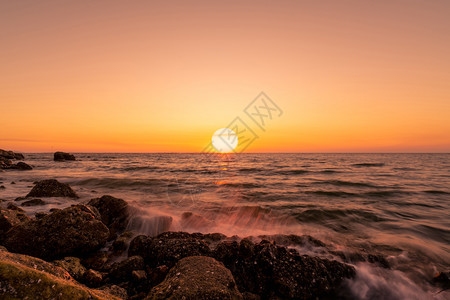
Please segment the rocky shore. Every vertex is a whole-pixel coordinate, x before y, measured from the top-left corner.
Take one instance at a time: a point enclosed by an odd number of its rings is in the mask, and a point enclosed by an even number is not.
[[[37,181],[26,196],[21,195],[14,202],[2,203],[0,210],[0,294],[2,299],[215,299],[349,299],[346,282],[356,277],[355,263],[363,261],[384,268],[390,268],[388,261],[381,255],[374,253],[344,252],[328,249],[324,242],[305,235],[281,235],[250,237],[228,237],[220,233],[209,233],[165,232],[155,236],[141,235],[127,230],[133,211],[125,200],[106,195],[82,202],[63,209],[53,209],[47,213],[38,213],[33,217],[27,216],[20,206],[43,205],[48,197],[62,197],[68,199],[78,199],[77,193],[68,185],[53,179]],[[309,246],[322,249],[326,255],[301,255],[293,246]],[[437,284],[448,288],[448,273],[442,273],[434,279]],[[8,157],[15,156],[7,151]]]

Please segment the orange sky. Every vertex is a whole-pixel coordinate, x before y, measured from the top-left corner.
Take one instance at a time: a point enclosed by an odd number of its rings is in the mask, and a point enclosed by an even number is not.
[[[283,115],[267,126],[266,133],[250,123],[260,138],[248,148],[247,152],[450,152],[450,1],[353,1],[4,1],[0,1],[0,148],[29,152],[47,152],[59,150],[73,152],[200,152],[216,130],[226,126],[263,90],[283,109]]]

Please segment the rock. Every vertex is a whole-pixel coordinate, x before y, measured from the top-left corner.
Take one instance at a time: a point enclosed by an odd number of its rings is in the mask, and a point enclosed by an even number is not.
[[[40,199],[33,199],[26,201],[22,203],[21,202],[21,206],[30,206],[45,205],[46,203],[46,202]]]
[[[82,264],[87,267],[90,268],[97,270],[107,271],[111,268],[107,265],[107,263],[109,259],[108,253],[103,251],[98,251],[94,253],[93,253],[86,257],[82,259]]]
[[[47,179],[49,180],[44,180],[37,182],[30,192],[28,193],[26,197],[65,197],[78,198],[77,194],[76,194],[68,184],[61,183],[54,179]]]
[[[1,184],[0,189],[6,189],[6,187],[2,185]]]
[[[210,257],[200,256],[193,256],[181,259],[169,272],[165,280],[161,283],[153,288],[146,299],[243,299],[237,288],[231,272],[223,266],[223,264]]]
[[[61,260],[57,260],[53,261],[53,264],[67,271],[75,280],[80,281],[83,279],[83,276],[87,269],[82,265],[79,258],[75,257],[66,257]]]
[[[450,271],[446,271],[448,272],[442,272],[438,273],[434,278],[433,276],[432,282],[437,285],[443,288],[444,290],[449,289],[450,289]]]
[[[25,211],[21,208],[10,202],[9,204],[8,202],[7,209],[21,211],[19,212],[23,212]]]
[[[38,219],[40,219],[46,216],[47,214],[48,213],[40,212],[36,212],[35,214],[35,218]]]
[[[163,281],[167,274],[169,270],[169,268],[165,265],[161,265],[163,266],[159,266],[153,269],[149,269],[150,272],[149,273],[148,277],[151,283],[155,285],[158,284]]]
[[[147,264],[151,267],[155,267],[161,265],[165,265],[169,267],[174,266],[177,261],[188,256],[211,256],[212,253],[208,246],[204,241],[194,238],[189,233],[181,233],[167,232],[161,234],[154,238],[142,235],[138,236],[131,241],[128,253],[129,256],[137,255],[142,256]]]
[[[10,184],[16,184],[13,180]]]
[[[108,276],[114,281],[119,282],[129,281],[132,277],[132,272],[135,270],[144,270],[145,265],[144,260],[141,256],[132,256],[127,259],[121,262],[116,263],[112,266]]]
[[[64,152],[55,152],[54,155],[54,161],[63,161],[67,160],[74,161],[76,160],[74,155]]]
[[[16,197],[14,201],[22,201],[28,199],[25,197],[17,197],[17,199]]]
[[[133,233],[129,231],[123,233],[113,242],[111,250],[115,252],[116,253],[120,253],[124,251],[128,248],[130,241],[133,235]]]
[[[12,227],[30,220],[30,218],[20,209],[6,209],[0,208],[0,242],[4,242],[3,241],[6,236],[6,232],[12,228]]]
[[[103,277],[101,273],[97,271],[90,269],[84,273],[82,281],[89,287],[98,287],[101,283],[103,281]]]
[[[24,155],[20,153],[16,153],[12,151],[7,151],[0,149],[0,158],[7,159],[15,159],[19,160],[24,159]]]
[[[95,208],[91,208],[83,205],[76,205],[47,215],[40,219],[36,219],[17,225],[10,229],[6,238],[4,245],[11,251],[17,252],[34,256],[45,259],[52,259],[74,255],[85,255],[98,249],[104,245],[109,235],[109,230],[100,220],[98,213]]]
[[[138,282],[142,282],[147,280],[147,275],[145,271],[143,270],[133,270],[131,273],[131,277],[133,281]]]
[[[12,164],[10,167],[10,169],[25,170],[32,170],[33,168],[29,165],[23,162],[20,162],[16,164]]]
[[[122,199],[117,198],[107,195],[105,195],[100,198],[91,199],[88,203],[88,205],[95,207],[99,210],[101,217],[102,221],[110,230],[112,235],[115,235],[116,233],[125,229],[127,225],[129,216],[128,207],[128,203]],[[112,236],[113,239],[116,236]]]
[[[104,291],[109,294],[117,297],[121,299],[127,299],[128,297],[127,291],[123,288],[120,287],[116,285],[106,285],[108,286],[103,286],[97,289],[103,291]]]
[[[118,297],[108,294],[106,290],[101,291],[87,288],[74,281],[66,271],[52,264],[36,258],[25,255],[10,253],[6,251],[0,250],[0,290],[2,299],[119,299]]]
[[[244,239],[240,243],[224,241],[220,243],[214,251],[214,257],[225,265],[232,272],[240,291],[244,291],[259,295],[263,298],[297,299],[336,298],[341,282],[347,278],[355,277],[355,269],[351,266],[338,262],[305,255],[301,256],[295,251],[290,251],[284,247],[277,246],[267,241],[263,241],[256,245],[248,240]]]

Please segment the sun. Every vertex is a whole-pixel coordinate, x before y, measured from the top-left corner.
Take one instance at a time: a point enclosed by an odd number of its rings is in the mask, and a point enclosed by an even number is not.
[[[238,138],[235,132],[232,130],[228,128],[222,128],[220,129],[219,129],[213,134],[212,139],[212,144],[215,149],[219,152],[224,153],[230,152],[234,150],[238,144]]]

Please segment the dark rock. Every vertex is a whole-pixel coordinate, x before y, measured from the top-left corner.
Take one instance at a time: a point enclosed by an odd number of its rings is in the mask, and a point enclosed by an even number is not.
[[[0,189],[5,189],[5,186],[2,185],[1,184]]]
[[[153,286],[158,284],[163,281],[167,274],[169,270],[169,268],[165,265],[161,265],[163,266],[159,266],[153,269],[149,268],[148,271],[148,278],[151,283]]]
[[[62,152],[55,152],[54,155],[54,161],[63,161],[67,160],[74,161],[76,160],[74,155],[68,153]]]
[[[30,220],[30,218],[22,211],[24,210],[12,209],[6,209],[0,208],[0,243],[1,241],[2,243],[6,236],[6,232],[12,228],[12,227],[23,223]]]
[[[446,271],[448,272],[442,272],[438,273],[434,278],[433,276],[432,282],[437,285],[443,288],[444,290],[449,289],[450,289],[450,271]]]
[[[7,237],[5,241],[5,245],[9,250],[34,256],[45,259],[52,259],[75,254],[80,255],[87,254],[96,250],[104,245],[109,235],[109,230],[100,220],[98,213],[95,208],[81,205],[78,205],[54,212],[39,219],[31,220],[15,226],[9,230]]]
[[[82,259],[82,264],[89,268],[91,268],[97,270],[108,271],[110,268],[107,263],[109,259],[109,256],[107,252],[102,251],[98,251],[94,253],[93,253],[86,257]]]
[[[131,277],[133,281],[138,282],[143,282],[147,280],[147,275],[145,271],[143,270],[133,270],[131,273]]]
[[[22,201],[28,199],[25,197],[17,197],[17,199],[16,197],[14,201]]]
[[[16,184],[13,180],[10,184]]]
[[[181,259],[169,272],[165,280],[157,286],[153,288],[146,299],[238,299],[242,299],[242,296],[238,290],[236,284],[230,271],[219,262],[212,258],[203,256],[194,256]]]
[[[69,185],[64,183],[61,183],[54,179],[47,179],[49,180],[44,180],[37,182],[30,192],[28,193],[26,197],[65,197],[78,198],[77,194],[73,191]]]
[[[19,160],[24,159],[24,155],[20,153],[16,153],[12,151],[7,151],[0,149],[0,158],[7,159],[15,159]]]
[[[161,234],[154,238],[142,235],[138,236],[131,241],[128,253],[129,256],[137,255],[142,256],[147,264],[151,267],[155,267],[161,265],[165,265],[170,268],[179,260],[188,256],[211,256],[212,253],[208,246],[204,241],[191,237],[191,235],[187,233],[166,232]]]
[[[109,294],[119,298],[120,299],[128,299],[128,295],[126,290],[116,285],[106,285],[108,286],[103,286],[97,289],[103,291],[104,291]]]
[[[116,233],[125,229],[127,225],[129,216],[128,207],[128,203],[122,199],[117,198],[107,195],[105,195],[100,198],[91,199],[88,203],[88,205],[95,207],[99,210],[101,217],[103,223],[108,226],[110,230],[112,235],[115,235]],[[113,239],[116,236],[112,236]]]
[[[240,243],[234,242],[221,242],[214,251],[214,257],[223,262],[226,267],[230,269],[240,290],[256,294],[264,298],[301,299],[331,298],[336,297],[342,281],[346,278],[352,278],[355,274],[355,269],[349,265],[316,257],[302,256],[283,247],[277,246],[267,241],[263,241],[258,244],[254,244],[248,240],[243,239]]]
[[[23,162],[20,162],[16,164],[12,164],[10,167],[10,169],[25,170],[32,170],[33,168],[29,165]]]
[[[37,212],[36,211],[35,216],[36,219],[40,219],[46,216],[47,214],[43,212]]]
[[[46,202],[40,199],[30,199],[32,200],[24,201],[25,202],[21,203],[21,206],[30,206],[45,205],[46,203]]]
[[[75,257],[66,257],[61,260],[57,260],[53,261],[53,264],[66,270],[75,280],[80,281],[83,279],[83,276],[87,269],[82,265],[79,258]]]
[[[128,248],[130,242],[133,235],[133,233],[129,231],[123,233],[113,242],[111,250],[115,252],[116,253],[120,253],[124,251]]]
[[[128,280],[132,279],[132,272],[135,270],[144,270],[145,265],[144,260],[141,256],[132,256],[127,259],[121,262],[116,263],[112,266],[108,276],[114,281],[117,282],[129,281]]]
[[[8,202],[7,209],[21,211],[19,212],[23,212],[25,211],[21,208],[10,202],[9,204]]]
[[[91,287],[96,287],[100,286],[102,281],[103,281],[103,277],[101,273],[97,271],[90,269],[85,272],[84,272],[82,281],[88,286]]]

